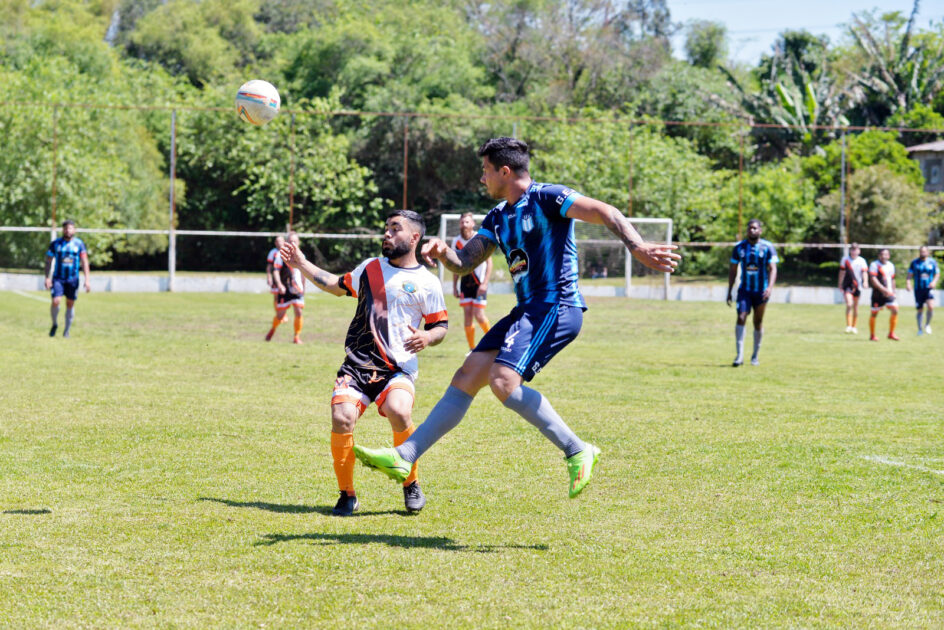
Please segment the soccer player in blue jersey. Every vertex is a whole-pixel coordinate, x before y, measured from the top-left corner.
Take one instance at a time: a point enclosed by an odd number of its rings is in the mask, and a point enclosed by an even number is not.
[[[586,488],[601,450],[583,441],[569,428],[542,394],[526,385],[561,350],[578,336],[586,304],[577,286],[578,269],[574,219],[604,225],[624,243],[638,260],[657,271],[673,272],[680,257],[673,246],[644,242],[626,218],[614,207],[582,195],[565,186],[535,183],[529,173],[529,152],[527,143],[508,137],[488,140],[477,152],[482,161],[482,181],[492,199],[503,200],[487,214],[477,234],[458,251],[435,237],[424,245],[421,253],[430,264],[437,259],[449,270],[460,275],[470,273],[499,247],[503,252],[513,278],[518,303],[511,312],[489,329],[455,374],[449,388],[414,434],[399,447],[373,450],[354,445],[355,455],[367,466],[378,469],[397,480],[405,479],[416,459],[462,420],[477,392],[487,385],[505,406],[522,416],[563,452],[570,477],[569,496],[574,497]]]
[[[925,333],[932,334],[931,324],[935,299],[932,291],[936,286],[940,276],[939,268],[936,260],[929,256],[929,249],[926,245],[919,248],[919,257],[913,260],[910,265],[907,274],[906,284],[908,291],[912,290],[912,280],[914,279],[914,293],[917,310],[917,323],[919,336]],[[927,309],[926,321],[922,324],[922,315],[925,305]]]
[[[51,290],[52,301],[50,311],[52,321],[49,336],[54,337],[58,328],[58,317],[62,296],[65,295],[67,307],[63,337],[68,338],[75,315],[74,305],[77,298],[77,290],[79,286],[79,273],[80,265],[84,278],[84,288],[87,293],[91,290],[89,276],[89,264],[86,246],[83,241],[75,236],[76,228],[74,221],[68,220],[62,223],[63,236],[52,242],[46,254],[45,269],[45,288]]]
[[[726,303],[730,306],[732,302],[732,289],[739,265],[741,269],[741,278],[737,294],[736,356],[732,367],[740,367],[743,363],[743,350],[746,318],[753,309],[754,343],[751,365],[759,365],[759,351],[763,335],[762,323],[767,303],[777,276],[777,265],[779,261],[773,244],[761,238],[763,223],[758,219],[751,219],[747,226],[747,238],[736,244],[733,251],[729,267],[728,289]]]

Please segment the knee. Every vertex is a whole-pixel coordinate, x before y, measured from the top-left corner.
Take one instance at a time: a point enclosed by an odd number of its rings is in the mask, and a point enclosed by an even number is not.
[[[451,382],[451,385],[468,393],[473,393],[478,391],[483,386],[478,381],[477,374],[464,363],[455,373]]]
[[[357,414],[345,409],[340,405],[334,405],[332,408],[332,432],[337,433],[352,433],[356,424]]]
[[[489,383],[491,389],[494,395],[503,403],[521,383],[520,377],[514,378],[504,371],[500,372],[494,372],[490,374]]]
[[[411,409],[400,409],[396,407],[388,407],[386,411],[386,415],[393,431],[400,432],[407,430],[412,424],[411,413]]]

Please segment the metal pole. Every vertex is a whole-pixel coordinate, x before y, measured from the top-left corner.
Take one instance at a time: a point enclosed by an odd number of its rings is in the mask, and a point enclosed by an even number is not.
[[[740,135],[739,165],[738,176],[739,206],[738,213],[738,224],[736,240],[740,241],[742,233],[743,209],[743,173],[744,151],[744,135],[743,131]]]
[[[169,229],[168,268],[168,291],[172,292],[174,288],[176,257],[175,209],[175,181],[176,159],[176,108],[171,113],[171,133],[170,156],[169,219]]]
[[[52,112],[52,130],[53,134],[52,145],[52,170],[51,193],[51,227],[50,240],[54,241],[57,237],[57,187],[56,189],[58,139],[57,132],[58,106],[54,105]]]
[[[846,136],[843,132],[841,140],[841,157],[840,190],[840,199],[839,236],[840,241],[843,245],[843,256],[848,255],[848,240],[845,210],[846,198]]]
[[[629,124],[629,140],[628,163],[629,170],[628,177],[628,216],[633,217],[633,171],[634,167],[633,156],[633,126],[631,121]]]
[[[664,275],[664,282],[665,300],[669,300],[670,280],[670,273],[666,272]],[[666,238],[666,242],[669,246],[672,244],[673,232],[673,224],[671,219],[667,226]]]
[[[294,199],[295,171],[295,143],[294,139],[295,119],[295,113],[292,113],[290,121],[290,169],[289,192],[289,212],[288,231],[292,231],[293,221]]]
[[[403,147],[403,184],[402,209],[407,209],[408,179],[408,142],[409,118],[404,118]]]

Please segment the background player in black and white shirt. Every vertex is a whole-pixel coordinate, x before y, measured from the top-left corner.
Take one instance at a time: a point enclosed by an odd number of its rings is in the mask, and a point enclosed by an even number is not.
[[[849,251],[849,255],[842,258],[838,278],[839,289],[843,294],[846,307],[846,333],[857,334],[858,305],[862,288],[869,286],[869,266],[865,259],[860,255],[860,246],[856,243],[851,243]]]
[[[453,274],[453,294],[458,299],[464,315],[464,328],[470,350],[475,349],[475,335],[473,322],[477,322],[486,334],[490,328],[490,323],[485,313],[485,309],[487,302],[487,290],[493,267],[492,260],[490,256],[470,273],[465,275]],[[461,233],[453,239],[452,248],[457,251],[461,250],[465,245],[475,234],[475,222],[473,213],[467,212],[461,215],[459,223]]]
[[[365,260],[353,271],[340,277],[325,271],[308,261],[295,245],[287,244],[280,251],[281,258],[324,291],[340,296],[348,295],[358,299],[357,307],[345,340],[345,359],[338,373],[331,401],[332,419],[331,448],[341,496],[332,513],[341,516],[351,515],[359,506],[353,483],[354,453],[353,429],[357,420],[372,401],[376,404],[381,415],[387,417],[393,430],[395,447],[405,441],[414,431],[411,415],[414,398],[414,381],[418,372],[417,353],[444,340],[448,324],[444,297],[439,279],[417,262],[416,249],[425,232],[425,226],[419,214],[406,210],[398,210],[388,215],[382,248],[383,257]],[[415,465],[403,484],[405,506],[408,511],[418,512],[426,503],[418,483]]]

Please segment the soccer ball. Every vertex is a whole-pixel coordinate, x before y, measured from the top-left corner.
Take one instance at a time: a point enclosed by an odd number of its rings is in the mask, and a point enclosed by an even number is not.
[[[276,88],[271,84],[262,80],[250,80],[242,85],[237,92],[235,102],[238,115],[243,120],[257,126],[263,126],[273,119],[278,113],[280,108],[280,97]]]

